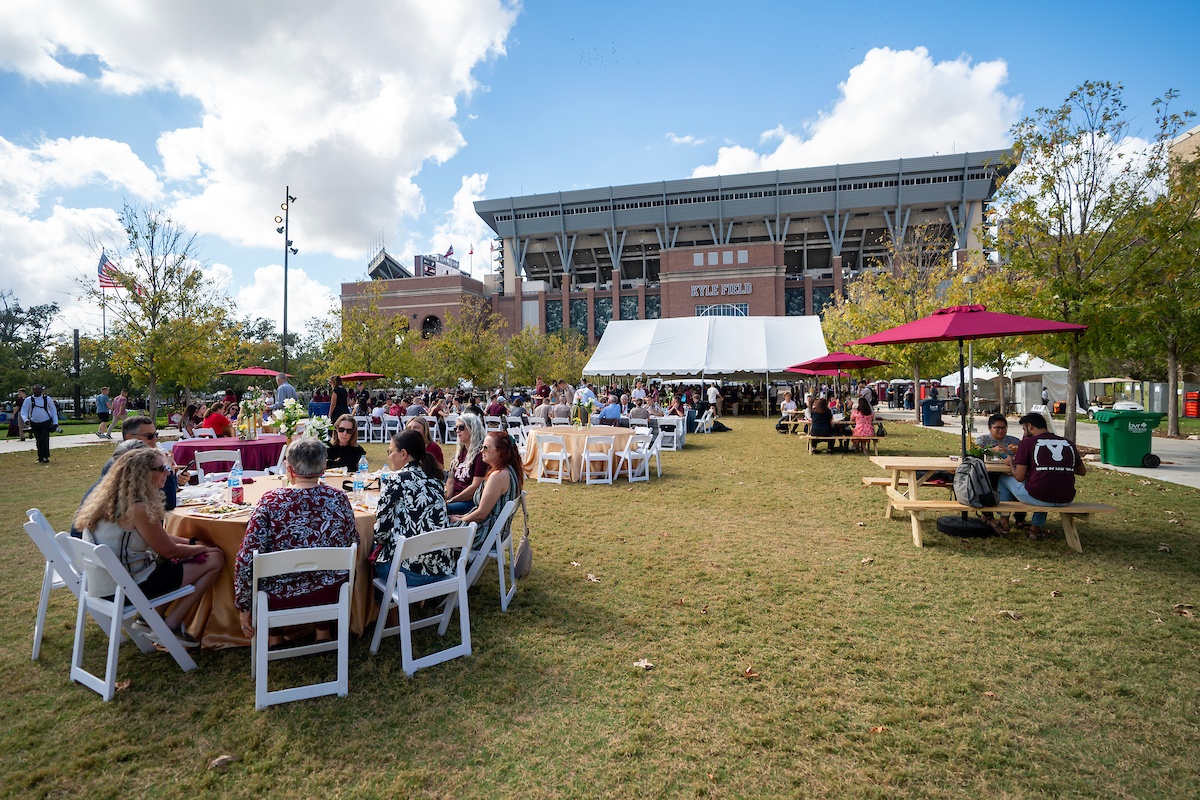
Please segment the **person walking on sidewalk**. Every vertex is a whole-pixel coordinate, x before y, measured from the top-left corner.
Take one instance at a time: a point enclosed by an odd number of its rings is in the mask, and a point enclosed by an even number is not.
[[[111,419],[111,401],[109,396],[110,388],[105,385],[96,397],[96,402],[97,414],[100,424],[96,432],[98,438],[112,439],[108,429]]]
[[[58,412],[53,399],[43,393],[43,387],[36,383],[32,388],[33,393],[22,404],[20,415],[27,428],[31,429],[36,442],[39,463],[49,463],[49,438],[52,430],[58,426]]]
[[[14,416],[16,428],[21,442],[26,441],[27,426],[21,415],[21,411],[25,400],[28,396],[27,390],[23,387],[18,390],[14,411]],[[8,435],[12,436],[12,431],[10,427]]]
[[[122,389],[118,396],[111,401],[111,412],[112,416],[111,427],[119,427],[124,421],[128,414],[128,389]]]

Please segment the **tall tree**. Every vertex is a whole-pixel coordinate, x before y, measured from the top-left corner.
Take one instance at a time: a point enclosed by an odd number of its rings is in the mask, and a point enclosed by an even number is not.
[[[412,349],[416,334],[409,329],[407,317],[402,314],[392,314],[380,309],[382,287],[378,282],[369,281],[354,304],[334,308],[325,328],[325,369],[328,375],[364,371],[386,375],[388,380],[398,382],[411,375],[414,368]]]
[[[424,373],[429,380],[440,385],[455,386],[460,379],[471,381],[475,386],[482,387],[496,385],[506,370],[505,350],[499,334],[508,323],[482,298],[468,297],[462,302],[458,313],[449,315],[441,333],[426,341],[423,346]]]
[[[47,381],[55,377],[50,373],[53,339],[50,329],[60,312],[57,303],[40,304],[24,309],[12,290],[2,290],[0,294],[0,392],[5,396],[13,394],[18,388],[38,382],[51,386]]]
[[[113,370],[128,374],[147,389],[147,408],[155,414],[160,380],[175,380],[188,372],[189,364],[220,347],[221,330],[228,314],[228,299],[205,278],[199,261],[200,247],[197,237],[175,222],[163,208],[136,207],[125,204],[119,217],[126,237],[123,245],[105,249],[117,268],[113,276],[121,288],[105,292],[88,280],[82,283],[84,296],[98,303],[104,302],[114,321],[110,334]]]
[[[509,381],[517,385],[533,386],[538,376],[549,379],[554,368],[555,355],[555,343],[551,336],[540,332],[530,325],[509,338],[505,345],[507,360],[511,366],[508,372]]]
[[[595,346],[589,346],[585,337],[573,328],[567,328],[549,336],[551,344],[552,362],[551,373],[555,379],[563,379],[576,386],[582,378],[582,372],[595,350]]]
[[[1175,120],[1156,100],[1158,128],[1149,147],[1141,149],[1133,135],[1120,83],[1088,82],[1073,90],[1059,108],[1042,108],[1013,127],[1014,143],[1011,169],[1001,181],[992,209],[996,216],[997,246],[1010,267],[1039,281],[1056,319],[1090,326],[1088,336],[1072,338],[1067,348],[1069,389],[1065,435],[1074,439],[1076,427],[1076,400],[1082,354],[1116,332],[1123,315],[1118,307],[1131,304],[1128,284],[1150,255],[1138,245],[1148,209],[1146,201],[1165,174],[1167,148]]]

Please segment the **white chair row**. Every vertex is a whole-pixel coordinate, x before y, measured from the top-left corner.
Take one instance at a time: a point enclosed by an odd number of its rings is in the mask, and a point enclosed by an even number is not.
[[[615,440],[613,436],[590,435],[585,437],[584,446],[581,456],[581,474],[586,484],[610,484],[625,471],[630,483],[649,479],[649,465],[652,458],[656,462],[658,478],[662,476],[661,451],[665,431],[655,437],[649,434],[648,429],[646,433],[636,432],[630,436],[623,450],[615,452]],[[563,436],[550,434],[538,435],[538,482],[562,484],[564,476],[569,479],[570,461]]]

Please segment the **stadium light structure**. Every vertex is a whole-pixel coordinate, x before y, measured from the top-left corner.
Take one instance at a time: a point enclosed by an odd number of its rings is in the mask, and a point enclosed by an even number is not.
[[[285,187],[285,202],[281,204],[281,208],[284,212],[283,216],[277,215],[274,222],[283,224],[276,228],[277,233],[283,234],[285,244],[283,266],[284,271],[282,333],[281,339],[282,355],[282,372],[286,373],[288,366],[288,352],[287,348],[288,326],[288,264],[289,254],[298,256],[298,248],[294,247],[289,234],[290,211],[288,206],[296,201],[295,197],[290,195],[290,187]]]

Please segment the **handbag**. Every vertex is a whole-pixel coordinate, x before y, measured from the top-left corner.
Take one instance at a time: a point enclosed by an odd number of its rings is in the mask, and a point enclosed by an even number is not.
[[[512,569],[512,575],[517,580],[522,580],[528,576],[532,569],[532,552],[529,539],[528,514],[523,496],[521,503],[524,520],[524,531],[515,553]]]
[[[882,422],[877,422],[875,428],[875,435],[878,437],[885,437],[887,433]]]

